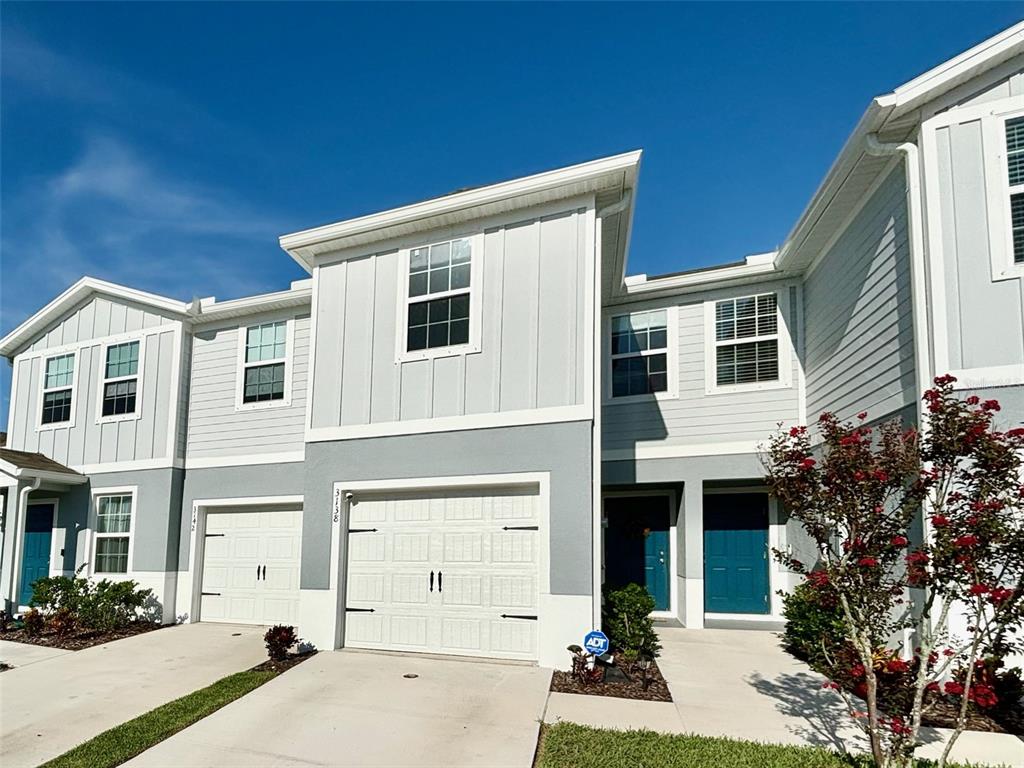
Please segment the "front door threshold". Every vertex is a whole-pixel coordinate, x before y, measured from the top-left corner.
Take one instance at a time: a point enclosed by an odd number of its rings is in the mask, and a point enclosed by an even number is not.
[[[782,631],[785,626],[785,621],[782,617],[765,614],[715,613],[706,613],[704,619],[704,627],[708,629],[741,629],[771,631]]]

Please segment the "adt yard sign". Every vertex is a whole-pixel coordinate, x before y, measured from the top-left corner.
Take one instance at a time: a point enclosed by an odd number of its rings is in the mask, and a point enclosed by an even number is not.
[[[609,639],[603,632],[595,630],[587,634],[584,640],[584,647],[587,652],[596,656],[600,656],[608,652],[609,646]]]

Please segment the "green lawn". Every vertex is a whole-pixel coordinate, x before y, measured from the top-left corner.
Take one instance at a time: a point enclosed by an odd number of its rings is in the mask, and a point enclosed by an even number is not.
[[[119,765],[277,676],[278,672],[267,670],[248,670],[228,676],[206,687],[163,705],[147,713],[104,732],[45,764],[39,768],[111,768]]]
[[[864,768],[869,764],[867,760],[855,760],[820,748],[771,745],[729,739],[687,735],[663,735],[648,731],[623,731],[596,729],[570,723],[560,723],[552,726],[544,726],[535,768],[698,768]]]

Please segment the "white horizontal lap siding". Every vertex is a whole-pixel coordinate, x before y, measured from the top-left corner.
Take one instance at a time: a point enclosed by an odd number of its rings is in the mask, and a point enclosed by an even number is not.
[[[304,444],[304,420],[309,363],[310,320],[308,316],[295,317],[292,348],[287,350],[288,359],[286,375],[292,379],[290,404],[240,410],[236,407],[239,370],[239,336],[248,326],[262,322],[292,319],[290,315],[275,315],[253,319],[239,327],[197,331],[193,343],[187,433],[187,459],[205,459],[265,453],[274,454],[301,451]]]
[[[935,132],[936,173],[939,196],[937,207],[941,215],[940,249],[945,283],[949,370],[998,367],[1024,364],[1024,280],[993,280],[989,252],[992,247],[986,186],[986,152],[994,152],[1004,156],[1003,147],[987,147],[981,119],[975,119],[939,128]],[[1005,142],[1003,130],[995,130],[995,139]],[[1024,99],[1018,98],[1020,110],[1024,110]]]
[[[714,300],[778,291],[784,322],[778,327],[781,334],[787,333],[789,328],[789,285],[773,282],[675,300],[687,302],[678,304],[678,397],[646,401],[606,402],[602,412],[602,447],[606,450],[632,449],[639,443],[691,449],[695,446],[705,446],[712,453],[716,443],[765,442],[778,427],[778,422],[795,423],[799,418],[799,365],[794,351],[780,365],[790,367],[792,386],[751,391],[706,393],[705,360],[715,358],[706,351],[704,299]],[[638,310],[626,306],[605,311],[616,315]],[[641,305],[645,310],[669,305],[668,301]],[[603,355],[608,355],[608,339],[602,341]],[[792,344],[779,345],[792,349]]]
[[[73,420],[66,425],[40,429],[41,407],[41,382],[46,358],[58,353],[49,346],[37,352],[29,351],[17,356],[14,367],[14,392],[8,448],[41,453],[72,467],[118,462],[145,461],[166,459],[170,464],[168,431],[177,395],[177,386],[174,382],[175,363],[181,332],[178,323],[134,328],[133,316],[140,323],[159,318],[148,313],[131,314],[133,308],[96,300],[77,312],[80,332],[108,334],[112,330],[120,341],[139,340],[141,356],[137,394],[138,417],[102,422],[99,418],[104,368],[104,341],[62,336],[60,350],[76,352],[73,386]],[[103,314],[104,322],[99,324],[93,313]],[[117,323],[109,320],[111,314]]]
[[[594,255],[585,253],[587,211],[571,206],[565,211],[533,217],[526,211],[522,221],[433,233],[378,253],[318,267],[316,356],[310,423],[314,430],[580,405],[586,392],[580,377],[585,367],[584,281]],[[404,349],[401,305],[406,299],[404,253],[407,248],[464,236],[472,238],[474,267],[471,299],[480,309],[479,350],[419,360],[400,359]]]
[[[823,410],[834,412],[847,419],[863,410],[873,417],[887,416],[916,401],[912,320],[904,174],[902,168],[895,167],[809,275],[804,284],[805,369],[807,386],[807,418],[813,422]]]

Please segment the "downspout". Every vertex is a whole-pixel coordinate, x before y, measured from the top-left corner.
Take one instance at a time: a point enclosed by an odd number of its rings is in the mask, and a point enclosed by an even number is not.
[[[10,567],[7,592],[14,609],[19,605],[15,591],[16,576],[20,569],[20,561],[23,536],[18,535],[21,521],[26,519],[28,499],[29,494],[40,488],[42,477],[36,477],[31,483],[20,490],[17,509],[15,510],[14,527],[15,536]]]
[[[926,259],[924,251],[924,234],[922,207],[922,191],[919,148],[914,142],[892,143],[883,143],[879,141],[876,133],[870,133],[865,138],[866,152],[876,156],[889,156],[903,153],[907,193],[907,200],[909,224],[908,231],[912,301],[912,321],[914,336],[915,377],[917,386],[916,399],[917,428],[920,435],[926,435],[928,425],[922,395],[932,384],[934,373],[931,369],[929,343],[926,286]],[[925,499],[922,503],[921,514],[922,535],[926,541],[931,535],[928,519],[929,501]],[[909,657],[916,642],[913,629],[905,628],[903,637],[904,655]]]
[[[903,153],[906,183],[909,226],[908,231],[912,302],[912,318],[914,337],[914,356],[917,391],[916,396],[918,430],[922,432],[926,429],[925,414],[921,397],[924,391],[931,387],[934,374],[931,368],[929,345],[929,328],[926,290],[926,260],[924,250],[924,232],[922,206],[922,188],[918,145],[912,142],[894,143],[881,143],[876,134],[872,133],[865,136],[865,146],[867,153],[876,156],[890,156]]]

